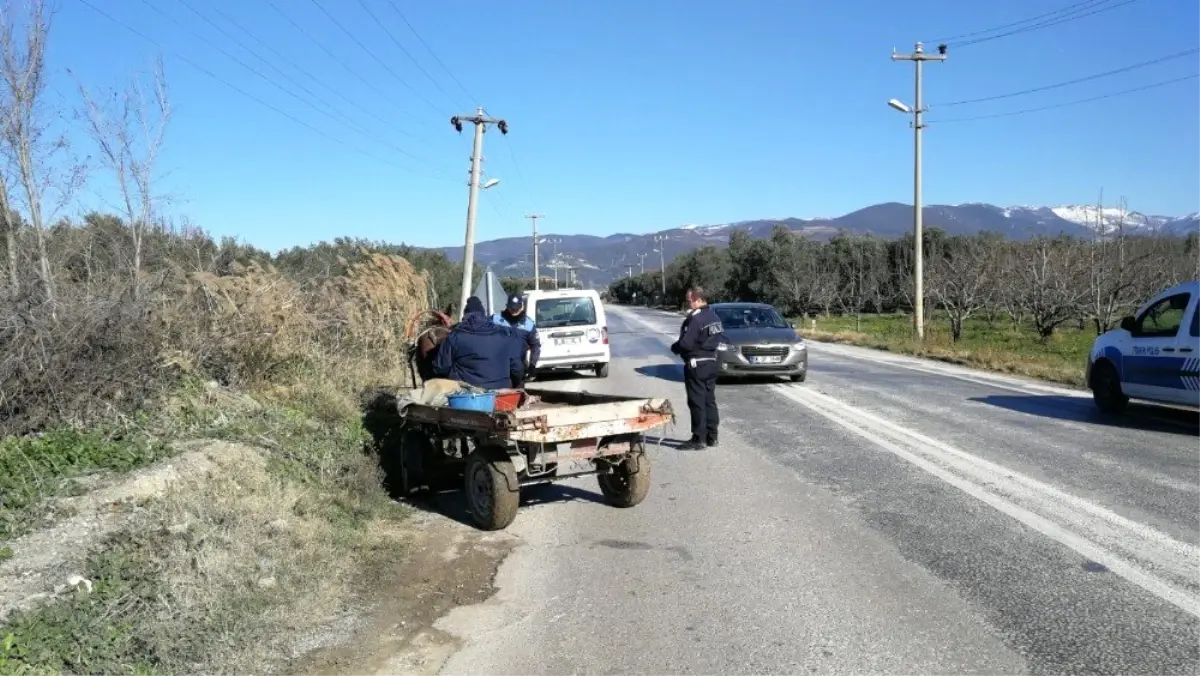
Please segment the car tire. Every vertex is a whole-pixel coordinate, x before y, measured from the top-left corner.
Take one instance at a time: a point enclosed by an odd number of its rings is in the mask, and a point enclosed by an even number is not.
[[[1121,388],[1120,379],[1114,366],[1109,361],[1102,361],[1096,364],[1091,375],[1090,389],[1092,390],[1094,403],[1101,412],[1108,415],[1117,415],[1124,411],[1129,401],[1129,397],[1124,394]]]
[[[789,376],[790,382],[805,382],[807,374],[806,371],[800,373]]]
[[[596,377],[601,378],[607,378],[609,374],[609,363],[604,363],[596,365],[594,370]]]

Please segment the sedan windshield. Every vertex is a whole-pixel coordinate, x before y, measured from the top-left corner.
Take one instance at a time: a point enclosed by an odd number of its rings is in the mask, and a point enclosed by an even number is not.
[[[790,328],[787,323],[773,308],[747,307],[745,308],[720,308],[715,310],[723,325],[727,329],[764,328],[773,328],[777,329]]]

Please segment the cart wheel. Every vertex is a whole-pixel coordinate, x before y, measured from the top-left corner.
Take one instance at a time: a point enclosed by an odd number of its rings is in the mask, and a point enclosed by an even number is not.
[[[633,452],[620,463],[612,468],[612,472],[598,475],[598,480],[601,491],[607,503],[615,507],[626,508],[635,506],[644,500],[650,488],[650,464],[642,443],[638,442],[634,447]]]
[[[401,435],[397,458],[398,462],[400,494],[406,496],[418,491],[426,486],[428,477],[426,470],[426,464],[431,457],[433,450],[433,445],[425,431],[419,427],[404,429]]]
[[[464,473],[464,490],[471,515],[477,526],[485,530],[501,530],[510,525],[515,518],[519,503],[519,486],[516,471],[511,461],[503,451],[484,448],[472,452],[467,461]]]

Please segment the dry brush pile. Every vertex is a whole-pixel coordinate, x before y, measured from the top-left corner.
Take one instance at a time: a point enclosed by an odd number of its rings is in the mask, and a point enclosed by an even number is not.
[[[0,433],[21,434],[64,425],[80,426],[119,419],[150,405],[189,377],[266,394],[319,394],[341,393],[343,402],[353,402],[355,390],[370,384],[397,384],[405,379],[404,323],[425,304],[426,277],[397,255],[370,254],[347,266],[344,276],[307,280],[292,278],[261,260],[236,261],[189,270],[176,261],[164,261],[160,270],[143,275],[137,295],[119,274],[73,274],[69,268],[57,278],[55,302],[35,302],[36,292],[3,298],[0,306]]]

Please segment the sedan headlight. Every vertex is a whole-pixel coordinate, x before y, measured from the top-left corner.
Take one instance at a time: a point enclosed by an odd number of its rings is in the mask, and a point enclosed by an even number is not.
[[[807,345],[803,339],[799,339],[793,346],[794,349],[799,350],[806,350]]]

